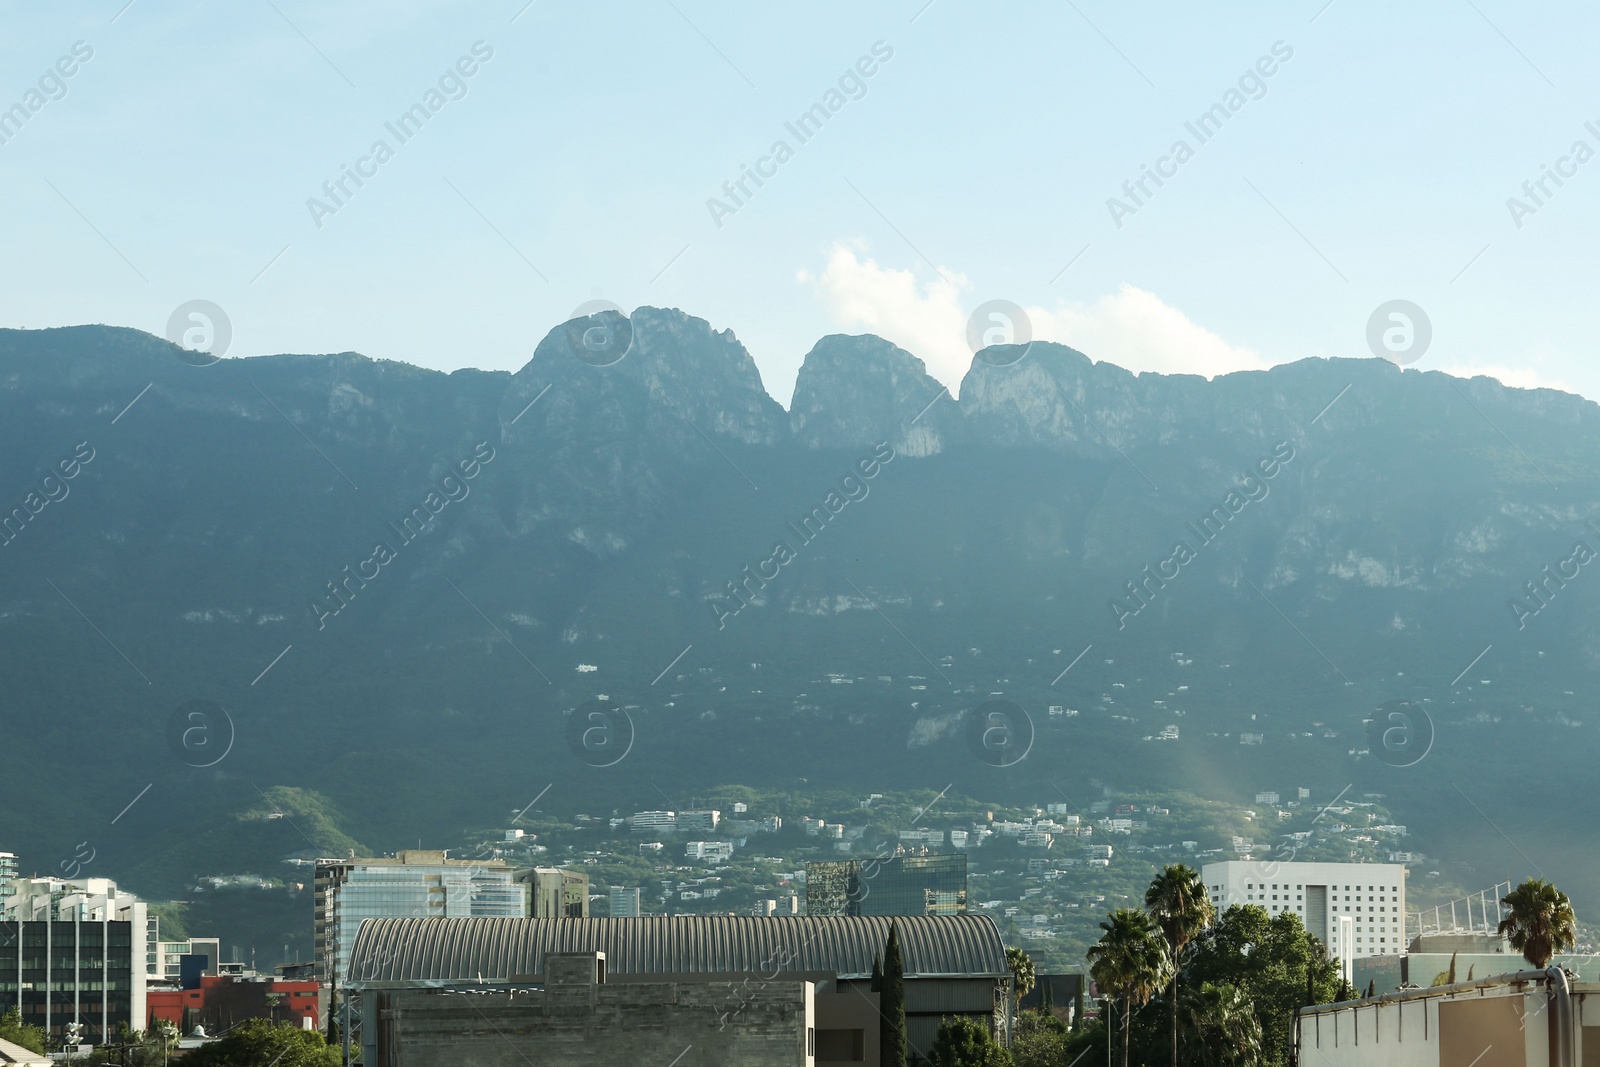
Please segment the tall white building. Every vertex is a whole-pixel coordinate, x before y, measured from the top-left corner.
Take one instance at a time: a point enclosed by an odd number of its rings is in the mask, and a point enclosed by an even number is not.
[[[140,1030],[146,1019],[146,960],[149,925],[147,905],[106,878],[67,880],[46,877],[12,879],[9,893],[0,904],[0,1012],[15,1006],[26,1023],[43,1027],[53,1042],[64,1038],[69,1024],[78,1023],[88,1041],[102,1043],[111,1039],[119,1022]]]
[[[1274,915],[1287,911],[1299,915],[1308,930],[1328,947],[1330,958],[1339,958],[1347,941],[1350,957],[1401,955],[1405,950],[1405,866],[1398,864],[1377,864],[1253,860],[1207,863],[1201,875],[1219,911],[1234,904],[1258,905]],[[1342,920],[1348,920],[1350,929],[1342,938],[1339,929]]]
[[[363,920],[374,918],[526,918],[527,898],[524,887],[514,881],[512,867],[500,861],[451,860],[440,850],[404,850],[389,858],[317,859],[315,889],[315,948],[320,975],[337,989],[343,986],[358,928]]]

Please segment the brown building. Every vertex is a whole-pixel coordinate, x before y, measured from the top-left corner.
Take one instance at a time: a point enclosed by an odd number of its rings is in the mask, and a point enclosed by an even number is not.
[[[964,1014],[994,1028],[1010,1004],[1005,947],[992,920],[983,914],[958,916],[856,917],[675,916],[620,919],[376,920],[363,924],[353,952],[349,1033],[369,1067],[430,1067],[435,1063],[576,1065],[653,1062],[638,1043],[683,1039],[662,1061],[684,1067],[731,1063],[807,1067],[877,1063],[878,1008],[869,977],[893,922],[899,926],[904,966],[908,1040],[915,1051],[927,1055],[943,1017]],[[584,1042],[569,1040],[580,1019]],[[447,1044],[449,1060],[428,1058]],[[587,989],[581,995],[562,988],[576,984]]]

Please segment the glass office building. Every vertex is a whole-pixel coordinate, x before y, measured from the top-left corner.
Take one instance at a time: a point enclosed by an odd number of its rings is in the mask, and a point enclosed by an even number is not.
[[[315,940],[319,975],[337,989],[342,987],[351,950],[361,921],[371,918],[525,918],[527,906],[526,887],[513,881],[513,868],[500,861],[450,860],[443,851],[405,850],[390,858],[318,859],[315,882]]]
[[[870,916],[953,915],[967,912],[967,856],[963,854],[903,856],[881,859],[812,862],[807,864],[806,909],[807,915]]]
[[[16,880],[0,918],[0,1010],[19,1009],[23,1023],[42,1027],[55,1043],[66,1037],[68,1024],[80,1024],[83,1042],[100,1043],[114,1036],[120,1022],[138,1030],[144,1026],[146,905],[105,878],[74,881],[41,878]]]

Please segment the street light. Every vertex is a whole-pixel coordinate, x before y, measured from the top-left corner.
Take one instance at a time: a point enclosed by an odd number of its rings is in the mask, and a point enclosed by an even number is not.
[[[75,1020],[65,1026],[64,1047],[66,1054],[65,1062],[70,1066],[73,1055],[82,1039],[83,1029],[81,1023]]]

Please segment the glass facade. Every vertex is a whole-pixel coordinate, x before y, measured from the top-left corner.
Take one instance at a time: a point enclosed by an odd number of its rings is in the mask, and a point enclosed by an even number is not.
[[[923,856],[899,856],[884,860],[812,862],[807,864],[806,911],[809,915],[875,916],[966,914],[967,908],[967,859],[965,853]]]
[[[355,937],[362,920],[373,918],[513,918],[526,916],[525,887],[513,881],[513,871],[508,865],[444,860],[441,854],[436,862],[414,860],[403,851],[397,860],[319,861],[316,882],[316,937],[318,957],[323,976],[337,987],[343,984]]]
[[[26,1024],[41,1026],[58,1042],[66,1035],[66,1025],[76,1020],[82,1025],[85,1042],[99,1043],[114,1035],[119,1022],[139,1030],[145,1022],[134,1017],[134,922],[108,921],[0,921],[0,1011],[15,1006]],[[143,934],[142,921],[138,939],[142,950]]]

